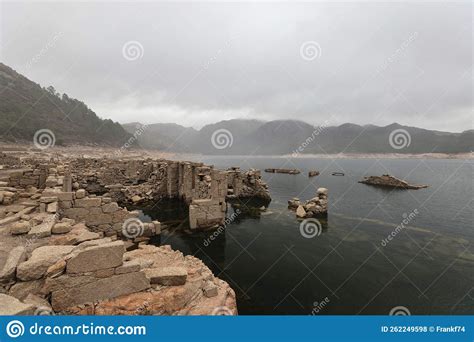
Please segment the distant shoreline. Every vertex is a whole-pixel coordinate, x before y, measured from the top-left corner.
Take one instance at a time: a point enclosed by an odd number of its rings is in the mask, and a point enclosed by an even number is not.
[[[429,153],[413,154],[391,153],[347,153],[325,154],[305,154],[301,153],[296,155],[292,154],[278,155],[226,155],[214,154],[216,155],[204,154],[186,153],[167,151],[140,149],[127,149],[120,152],[121,157],[130,157],[137,156],[141,154],[159,156],[165,158],[202,158],[206,157],[219,158],[278,158],[309,159],[313,158],[320,159],[458,159],[474,159],[474,153]],[[53,147],[57,152],[66,153],[70,152],[90,154],[109,154],[120,149],[119,147],[101,146],[92,146],[73,145],[69,146],[57,146]],[[13,153],[18,152],[22,154],[32,152],[41,152],[40,150],[36,150],[32,144],[18,144],[4,143],[0,142],[0,152]]]
[[[362,154],[300,154],[296,156],[291,154],[281,155],[203,155],[201,156],[208,157],[237,158],[237,157],[254,158],[261,158],[263,157],[267,158],[310,159],[316,158],[317,159],[474,159],[474,153],[463,153],[453,154],[437,153],[415,154],[397,154],[393,153],[381,154]],[[193,154],[181,154],[190,156]]]

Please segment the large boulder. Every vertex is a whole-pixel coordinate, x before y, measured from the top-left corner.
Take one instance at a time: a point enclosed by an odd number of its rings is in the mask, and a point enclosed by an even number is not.
[[[21,221],[13,223],[10,227],[10,233],[13,235],[19,235],[28,233],[31,229],[31,226],[29,222],[27,221]]]
[[[32,315],[35,310],[35,306],[30,304],[25,304],[20,301],[14,297],[3,294],[0,294],[0,315]]]
[[[72,246],[43,246],[34,250],[31,257],[26,261],[18,265],[17,270],[17,278],[23,281],[27,281],[31,280],[40,279],[45,273],[49,267],[71,252],[76,247]]]
[[[0,283],[7,283],[15,279],[15,275],[16,269],[19,263],[23,262],[26,258],[26,251],[24,247],[20,246],[14,248],[10,251],[6,261],[3,268],[0,272]]]

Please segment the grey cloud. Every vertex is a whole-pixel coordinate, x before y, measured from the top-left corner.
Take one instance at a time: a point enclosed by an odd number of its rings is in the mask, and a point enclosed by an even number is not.
[[[439,130],[461,131],[472,127],[472,3],[380,3],[175,3],[100,3],[83,2],[66,4],[54,3],[4,3],[2,13],[1,60],[42,85],[53,85],[60,91],[82,100],[100,115],[122,122],[173,122],[196,127],[224,119],[247,117],[265,119],[298,118],[313,124],[321,123],[329,118],[331,123],[388,124],[393,122]],[[128,41],[137,41],[143,46],[142,57],[131,62],[122,56],[122,47]],[[316,41],[321,48],[321,55],[313,60],[305,60],[300,54],[300,46],[306,41]],[[48,44],[56,34],[60,34],[54,45]]]

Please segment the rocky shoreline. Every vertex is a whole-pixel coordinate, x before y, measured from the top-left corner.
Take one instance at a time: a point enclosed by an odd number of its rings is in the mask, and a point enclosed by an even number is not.
[[[226,282],[219,279],[197,258],[172,250],[170,246],[154,246],[148,244],[150,238],[161,233],[164,228],[159,221],[140,222],[137,211],[130,211],[122,206],[128,203],[139,204],[146,201],[177,197],[189,206],[189,224],[191,229],[206,229],[224,224],[228,199],[255,198],[267,201],[272,200],[258,170],[241,171],[238,167],[222,171],[201,163],[181,162],[160,159],[90,158],[32,153],[20,158],[9,154],[0,154],[0,242],[0,314],[99,314],[232,315],[237,314],[235,293]]]

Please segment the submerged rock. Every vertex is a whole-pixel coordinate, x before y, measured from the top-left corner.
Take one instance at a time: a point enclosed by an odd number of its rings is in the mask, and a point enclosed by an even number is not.
[[[317,196],[309,200],[302,204],[298,198],[294,198],[288,201],[288,209],[296,211],[296,216],[301,219],[306,218],[326,216],[328,209],[328,203],[327,199],[328,189],[324,188],[317,188]]]
[[[375,186],[395,188],[404,189],[418,189],[427,188],[427,185],[414,185],[390,175],[386,174],[381,176],[372,176],[366,177],[362,180],[358,182],[361,183]]]
[[[275,173],[292,174],[300,174],[301,172],[301,171],[297,169],[293,169],[275,168],[269,168],[265,169],[265,172],[271,173]]]

